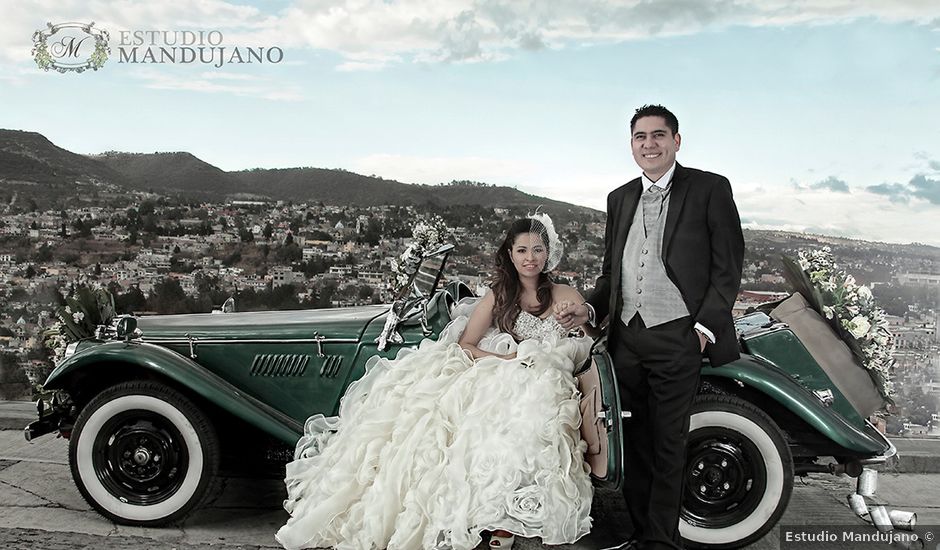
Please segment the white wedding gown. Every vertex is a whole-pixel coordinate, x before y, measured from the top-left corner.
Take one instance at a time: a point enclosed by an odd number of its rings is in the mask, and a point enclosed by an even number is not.
[[[403,349],[394,360],[372,357],[364,377],[350,385],[341,403],[338,417],[311,416],[286,471],[287,499],[284,504],[291,517],[275,537],[287,549],[326,547],[361,550],[473,549],[481,540],[481,531],[503,529],[527,537],[540,536],[545,544],[572,543],[591,529],[590,509],[593,492],[580,435],[579,395],[572,371],[589,357],[590,338],[570,338],[551,316],[543,320],[523,312],[517,319],[515,331],[524,340],[517,344],[509,335],[490,330],[478,347],[503,354],[517,350],[517,359],[507,360],[489,356],[473,362],[457,343],[474,304],[463,301],[455,308],[454,318],[437,341],[423,340],[417,350]]]

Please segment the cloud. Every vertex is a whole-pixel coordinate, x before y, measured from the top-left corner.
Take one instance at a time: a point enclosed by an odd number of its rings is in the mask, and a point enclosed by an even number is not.
[[[907,203],[914,199],[921,199],[935,205],[940,205],[940,181],[931,179],[921,173],[913,177],[908,184],[890,183],[885,183],[867,187],[866,190],[874,194],[886,196],[893,202],[898,203]]]
[[[836,178],[831,176],[826,179],[810,186],[810,188],[815,190],[826,189],[835,192],[846,193],[850,193],[849,188],[845,181]]]
[[[926,200],[935,205],[940,205],[940,181],[936,180],[932,180],[923,175],[917,175],[909,182],[909,186],[912,196]]]
[[[940,171],[940,161],[935,160],[932,160],[928,161],[928,164],[931,169],[936,171]]]
[[[850,2],[843,0],[718,0],[711,2],[688,0],[637,1],[633,0],[554,0],[550,2],[520,2],[516,0],[353,0],[295,0],[277,11],[221,0],[145,2],[93,0],[85,2],[66,0],[54,3],[37,0],[13,2],[4,8],[4,22],[0,23],[0,60],[26,61],[29,57],[29,36],[38,21],[93,20],[117,37],[117,31],[140,29],[224,29],[227,44],[247,46],[258,45],[319,49],[340,54],[342,70],[371,69],[397,63],[498,61],[522,50],[574,47],[659,37],[718,31],[730,27],[778,27],[833,24],[864,18],[924,25],[940,17],[940,3],[917,0],[861,0]]]
[[[926,4],[917,0],[904,0],[888,3],[878,0],[845,1],[721,0],[706,2],[691,0],[656,1],[556,0],[549,2],[519,2],[515,0],[403,0],[391,3],[380,0],[325,2],[321,0],[297,0],[271,23],[284,36],[302,36],[306,46],[338,52],[345,57],[366,52],[392,54],[403,62],[459,62],[500,60],[522,50],[592,45],[671,35],[683,35],[720,30],[736,26],[753,27],[833,24],[864,18],[921,24],[940,15],[940,5]]]
[[[132,72],[131,76],[143,82],[145,88],[164,90],[191,91],[205,93],[222,93],[245,97],[255,97],[272,101],[301,101],[305,98],[298,86],[286,86],[251,75],[219,71],[207,71],[195,76],[184,74],[175,74],[168,71],[149,68],[140,68]]]
[[[908,203],[910,194],[906,186],[898,183],[885,183],[866,187],[865,189],[871,193],[886,196],[893,202],[902,203]]]
[[[891,242],[924,242],[940,247],[940,236],[925,228],[924,220],[940,217],[940,205],[927,200],[904,200],[910,193],[910,185],[882,184],[851,195],[834,195],[830,192],[796,191],[781,188],[779,192],[757,191],[757,185],[738,185],[735,189],[735,198],[744,227],[755,229],[779,229]],[[931,188],[936,192],[936,181]]]

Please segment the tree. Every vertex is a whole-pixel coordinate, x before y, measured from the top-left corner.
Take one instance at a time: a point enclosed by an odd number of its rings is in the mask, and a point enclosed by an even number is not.
[[[143,200],[139,205],[137,211],[141,216],[152,215],[155,210],[153,201],[147,200]]]
[[[29,394],[29,382],[21,365],[19,364],[17,354],[4,352],[0,356],[0,399],[6,400],[11,399],[21,398]]]
[[[263,236],[266,240],[270,240],[273,234],[273,227],[270,221],[265,223],[265,225],[263,229]]]
[[[50,262],[53,258],[52,248],[47,244],[43,243],[38,249],[34,258],[36,262],[41,264]]]
[[[149,309],[161,314],[186,313],[191,313],[187,297],[180,284],[176,279],[170,278],[166,278],[154,285],[154,288],[148,301]]]
[[[119,286],[114,283],[114,287],[110,287],[113,295],[115,296],[115,309],[118,314],[130,314],[147,309],[147,300],[142,291],[137,286],[133,286],[123,293],[116,292],[115,290],[120,290]]]

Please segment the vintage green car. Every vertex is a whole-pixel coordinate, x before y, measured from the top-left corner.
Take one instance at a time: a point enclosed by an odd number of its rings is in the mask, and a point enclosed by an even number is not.
[[[394,356],[402,346],[415,346],[424,338],[435,338],[449,321],[454,303],[473,294],[461,283],[440,284],[450,246],[428,255],[412,277],[411,292],[392,305],[297,311],[121,317],[90,339],[73,344],[45,383],[53,399],[39,402],[39,418],[24,430],[28,440],[54,431],[69,439],[69,460],[74,480],[84,498],[103,515],[123,525],[161,525],[181,519],[211,495],[221,464],[271,459],[287,461],[307,417],[314,413],[335,414],[345,388],[364,373],[365,360],[376,354]],[[680,528],[687,545],[706,548],[738,548],[758,539],[774,526],[788,505],[795,475],[821,471],[859,476],[864,463],[883,461],[894,454],[894,447],[863,418],[871,411],[859,412],[787,326],[757,312],[738,320],[743,355],[738,361],[715,369],[703,363],[701,391],[694,405],[688,445],[686,490]],[[617,490],[623,475],[620,432],[630,413],[621,410],[612,365],[601,337],[580,374],[584,438],[588,443],[587,458],[599,487]]]

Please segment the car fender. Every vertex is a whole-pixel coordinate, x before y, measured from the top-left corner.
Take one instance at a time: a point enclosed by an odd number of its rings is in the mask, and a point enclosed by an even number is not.
[[[270,435],[290,445],[294,445],[303,432],[303,426],[294,419],[261,401],[247,394],[211,371],[187,358],[166,348],[149,343],[115,341],[89,347],[60,362],[44,384],[44,389],[69,391],[76,377],[106,365],[123,364],[137,367],[169,380],[203,398],[214,405]]]
[[[702,371],[702,379],[721,378],[732,380],[751,388],[772,399],[793,413],[823,435],[844,448],[865,455],[880,455],[888,450],[884,442],[863,431],[826,406],[812,393],[776,366],[752,356],[742,354],[741,358],[733,362],[717,367],[705,367]],[[753,403],[760,408],[761,403]]]

